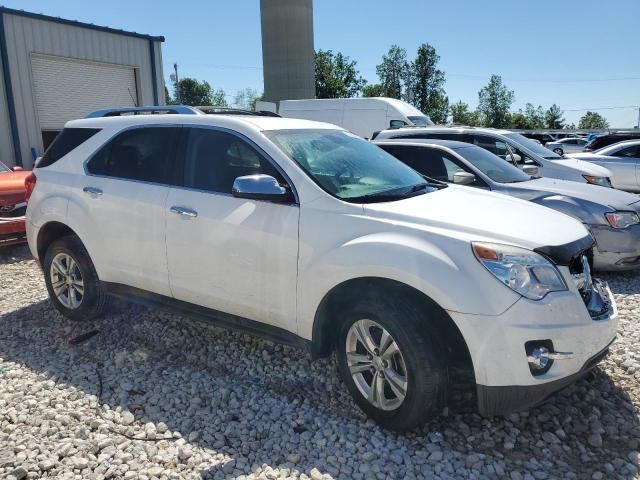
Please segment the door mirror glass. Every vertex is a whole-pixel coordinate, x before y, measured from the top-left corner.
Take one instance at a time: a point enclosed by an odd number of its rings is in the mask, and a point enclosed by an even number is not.
[[[233,183],[232,192],[234,197],[240,198],[269,201],[283,203],[288,203],[293,201],[293,197],[290,191],[286,188],[280,185],[276,179],[270,175],[260,174],[252,175],[237,177]]]
[[[539,170],[537,166],[531,165],[525,165],[522,167],[522,171],[527,174],[531,176],[538,176]]]
[[[470,185],[476,181],[476,176],[471,173],[463,171],[458,171],[453,176],[453,183],[461,185]]]
[[[17,172],[18,171],[23,171],[23,167],[19,166],[16,166],[12,167],[12,170]]]
[[[408,123],[402,120],[391,120],[390,123],[390,128],[394,129],[395,128],[401,128],[407,125],[408,125]]]

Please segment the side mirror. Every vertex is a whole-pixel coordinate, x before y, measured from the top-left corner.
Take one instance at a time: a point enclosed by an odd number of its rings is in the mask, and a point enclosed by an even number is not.
[[[522,157],[518,154],[514,154],[516,153],[512,154],[513,161],[517,164],[518,164],[522,161]]]
[[[463,171],[459,171],[454,174],[453,177],[454,184],[465,185],[473,184],[476,180],[476,176],[471,173]]]
[[[293,201],[293,194],[286,188],[281,186],[274,177],[262,174],[237,177],[234,181],[232,189],[233,196],[239,198],[268,201],[280,203],[288,203]]]
[[[24,170],[23,167],[19,166],[14,166],[13,168],[12,166],[12,170],[18,172],[18,171],[22,171]]]
[[[522,167],[522,171],[527,174],[531,176],[538,176],[539,172],[539,170],[537,166],[533,165],[525,165]]]

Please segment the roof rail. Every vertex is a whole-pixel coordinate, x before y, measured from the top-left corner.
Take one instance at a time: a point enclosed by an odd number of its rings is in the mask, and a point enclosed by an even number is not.
[[[127,107],[114,108],[99,110],[88,114],[85,118],[94,118],[129,115],[156,114],[177,114],[198,115],[203,113],[198,108],[181,105],[166,105],[162,106]]]
[[[273,112],[265,111],[257,111],[227,107],[223,106],[198,106],[197,109],[201,112],[205,114],[216,114],[239,115],[264,116],[279,117],[281,116]]]

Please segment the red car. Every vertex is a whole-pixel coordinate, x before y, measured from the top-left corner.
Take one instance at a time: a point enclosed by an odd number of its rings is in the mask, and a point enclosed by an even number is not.
[[[26,241],[25,224],[26,201],[25,194],[25,179],[32,173],[28,171],[23,171],[21,167],[14,167],[13,169],[0,162],[0,247],[24,242]]]

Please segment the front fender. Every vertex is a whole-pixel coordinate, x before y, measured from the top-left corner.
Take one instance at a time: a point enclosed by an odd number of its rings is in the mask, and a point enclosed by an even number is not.
[[[446,310],[487,315],[499,315],[516,302],[520,297],[496,280],[473,256],[469,243],[461,240],[440,238],[433,242],[409,234],[388,232],[369,234],[354,238],[321,253],[311,256],[306,254],[306,249],[301,249],[298,296],[299,335],[308,339],[312,338],[313,319],[324,297],[336,286],[349,280],[366,277],[377,277],[396,281],[412,287],[422,292]]]
[[[587,225],[599,224],[603,224],[605,218],[604,215],[605,211],[603,206],[589,201],[563,195],[551,195],[531,200],[532,202],[555,210],[566,214],[578,220]]]

